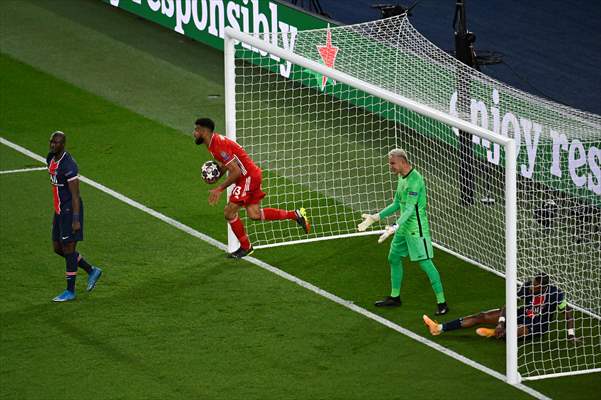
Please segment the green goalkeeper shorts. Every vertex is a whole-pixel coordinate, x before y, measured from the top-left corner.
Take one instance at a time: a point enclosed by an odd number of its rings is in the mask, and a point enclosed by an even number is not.
[[[409,235],[405,235],[395,234],[391,245],[390,252],[398,256],[403,257],[409,256],[411,261],[418,261],[433,258],[433,251],[432,242],[430,237],[424,237]]]

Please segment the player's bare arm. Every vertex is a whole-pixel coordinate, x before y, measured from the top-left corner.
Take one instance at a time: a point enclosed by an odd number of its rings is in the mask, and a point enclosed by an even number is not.
[[[222,163],[216,160],[215,161],[219,168],[219,170],[220,176],[224,176],[226,171],[227,171],[227,167]]]
[[[231,162],[225,166],[228,173],[227,179],[215,188],[209,191],[209,199],[208,201],[210,205],[214,205],[218,202],[222,192],[228,187],[232,184],[236,182],[241,175],[241,171],[239,167],[236,162]]]
[[[505,307],[502,307],[499,314],[499,317],[494,333],[495,338],[500,339],[505,338],[506,332],[506,322],[505,318],[506,314],[506,310]],[[517,336],[520,337],[528,335],[529,333],[528,327],[520,324],[517,328]]]
[[[495,328],[495,337],[498,339],[502,339],[505,335],[506,328],[505,325],[505,318],[506,312],[505,307],[502,307],[500,313],[499,319],[497,324]]]
[[[72,208],[73,216],[72,227],[73,231],[77,231],[81,229],[81,224],[79,219],[80,213],[80,204],[79,183],[79,179],[71,179],[68,183],[69,190],[72,196]]]
[[[574,327],[573,310],[568,306],[566,306],[564,311],[565,317],[567,324],[568,333],[567,334],[568,339],[574,343],[578,343],[581,342],[581,338],[580,338],[576,336]]]

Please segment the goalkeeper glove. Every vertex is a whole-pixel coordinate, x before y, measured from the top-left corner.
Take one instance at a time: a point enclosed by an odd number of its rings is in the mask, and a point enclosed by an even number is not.
[[[380,219],[379,214],[375,214],[371,215],[367,214],[362,214],[362,218],[364,218],[364,221],[357,226],[359,232],[363,232],[364,231],[375,222],[379,221]]]
[[[378,242],[379,243],[380,243],[384,242],[387,238],[395,233],[398,228],[398,225],[396,224],[391,225],[393,226],[386,225],[384,233],[379,237]]]

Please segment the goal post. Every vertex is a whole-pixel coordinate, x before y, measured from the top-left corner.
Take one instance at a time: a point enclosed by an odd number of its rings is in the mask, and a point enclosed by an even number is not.
[[[308,69],[315,73],[346,85],[392,104],[452,127],[466,131],[505,148],[512,143],[515,148],[514,140],[505,136],[501,136],[480,127],[407,98],[398,95],[385,89],[357,79],[343,72],[336,70],[273,45],[261,39],[227,27],[225,31],[225,84],[226,92],[225,96],[226,112],[226,136],[235,140],[237,139],[236,104],[236,82],[235,57],[235,42],[241,42],[261,51],[290,62],[296,66]],[[339,235],[325,235],[319,240],[335,239],[341,237],[358,236],[381,233],[381,231],[372,231],[367,233],[349,232]],[[274,245],[284,245],[288,243],[262,243],[254,248],[270,247]],[[513,167],[515,172],[515,160],[505,159],[505,167]],[[507,176],[507,182],[515,187],[515,177]],[[299,243],[314,241],[310,239],[293,241]]]
[[[404,15],[362,24],[304,31],[247,35],[229,28],[225,30],[226,135],[240,143],[263,171],[264,206],[288,210],[306,207],[313,228],[308,235],[291,221],[258,222],[244,218],[247,233],[255,248],[261,248],[377,234],[395,219],[378,222],[368,232],[356,232],[362,213],[376,213],[391,202],[397,179],[388,170],[387,153],[400,146],[424,178],[428,192],[428,210],[433,246],[505,279],[507,335],[506,372],[508,382],[601,371],[601,221],[601,117],[533,96],[508,86],[462,64],[420,35]],[[548,276],[550,293],[518,299],[518,287],[538,276]],[[531,329],[532,335],[517,338],[518,315]],[[230,231],[229,250],[234,251],[239,245]],[[461,187],[475,194],[467,202]],[[583,340],[573,342],[574,333]]]
[[[240,85],[248,85],[248,82],[237,84],[235,46],[239,43],[245,44],[246,52],[254,50],[259,52],[254,60],[242,60],[248,69],[265,68],[267,74],[274,75],[278,72],[269,71],[271,60],[261,68],[260,58],[265,60],[269,58],[288,61],[296,68],[303,68],[328,79],[346,85],[350,88],[395,106],[396,114],[410,111],[425,118],[443,124],[447,129],[455,128],[470,133],[490,142],[498,144],[503,149],[505,165],[503,185],[504,197],[504,225],[505,229],[504,264],[506,275],[507,345],[507,375],[509,383],[518,383],[520,379],[517,370],[517,302],[516,293],[517,281],[516,264],[517,256],[516,231],[517,227],[516,192],[516,158],[515,141],[511,138],[499,135],[483,128],[394,93],[386,89],[358,79],[352,76],[276,46],[256,36],[252,36],[230,28],[225,28],[225,39],[226,135],[235,140],[237,136],[236,127],[240,128],[237,123],[238,110],[236,98]],[[256,248],[332,239],[369,234],[378,234],[382,231],[378,230],[365,233],[351,232],[335,232],[321,231],[313,238],[271,242],[261,242]],[[269,151],[265,158],[257,160],[262,167],[269,165]],[[357,209],[350,225],[356,225],[361,210]],[[390,146],[403,146],[396,135]],[[471,263],[479,263],[463,255],[454,253]],[[229,249],[235,248],[238,243],[229,241]],[[268,196],[273,187],[266,187]],[[381,157],[377,162],[382,163],[387,161]],[[305,187],[309,191],[316,189],[312,187]],[[249,129],[261,129],[260,125]],[[303,91],[302,85],[295,90]],[[393,194],[391,186],[388,195]],[[249,100],[239,99],[241,103]],[[357,175],[363,173],[356,170]],[[371,100],[362,99],[367,103]],[[255,112],[262,113],[258,108]],[[251,156],[255,155],[251,150]],[[367,207],[364,211],[370,211]]]
[[[225,34],[224,43],[224,67],[225,75],[224,79],[225,103],[225,126],[226,136],[236,142],[236,116],[235,73],[235,41]],[[226,228],[228,233],[228,251],[230,254],[234,252],[239,248],[240,244],[229,223]],[[227,199],[231,196],[232,187],[227,187]]]

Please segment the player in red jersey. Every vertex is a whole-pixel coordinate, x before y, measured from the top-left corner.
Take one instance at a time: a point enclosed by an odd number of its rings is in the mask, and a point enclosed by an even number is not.
[[[208,204],[213,205],[217,203],[223,191],[233,184],[234,186],[227,204],[224,209],[224,215],[240,244],[240,248],[229,255],[233,258],[240,258],[249,255],[253,252],[253,248],[247,236],[242,222],[238,215],[239,208],[245,208],[249,218],[253,220],[282,220],[289,219],[297,222],[308,235],[310,228],[310,224],[304,208],[290,211],[272,208],[261,208],[260,204],[265,195],[261,188],[262,172],[242,147],[233,140],[214,132],[214,122],[207,118],[198,118],[195,123],[194,137],[196,145],[205,144],[212,155],[222,166],[222,172],[228,171],[227,179],[209,192]]]

